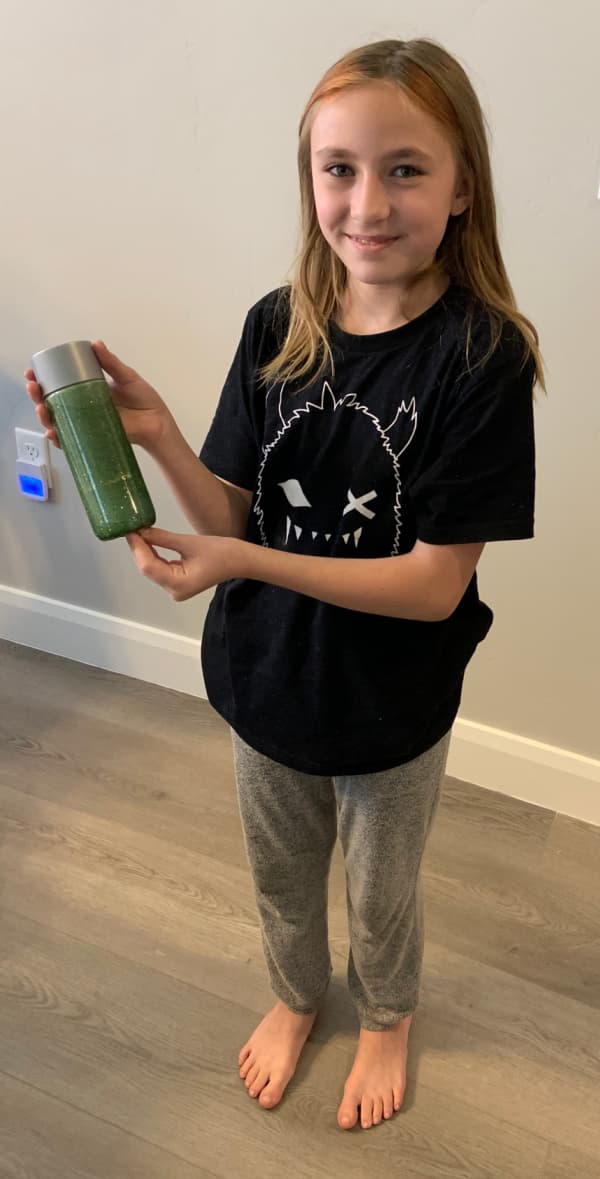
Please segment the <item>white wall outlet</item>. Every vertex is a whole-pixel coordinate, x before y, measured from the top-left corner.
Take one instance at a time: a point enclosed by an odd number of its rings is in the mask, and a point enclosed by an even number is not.
[[[48,483],[51,487],[51,471],[48,441],[43,433],[31,430],[16,427],[15,431],[17,454],[17,459],[25,463],[42,466],[46,468]]]

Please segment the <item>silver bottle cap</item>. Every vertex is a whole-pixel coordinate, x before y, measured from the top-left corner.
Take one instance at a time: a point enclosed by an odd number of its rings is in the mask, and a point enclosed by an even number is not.
[[[102,368],[95,355],[90,340],[79,340],[45,349],[35,354],[32,359],[32,367],[44,397],[60,389],[82,382],[99,379],[105,379]]]

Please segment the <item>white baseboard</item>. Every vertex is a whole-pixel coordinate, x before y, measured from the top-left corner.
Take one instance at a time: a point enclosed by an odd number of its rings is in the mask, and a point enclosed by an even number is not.
[[[9,587],[0,585],[0,637],[32,648],[197,696],[206,697],[200,662],[200,641],[184,636]]]
[[[194,639],[5,586],[0,586],[0,637],[33,648],[197,696],[206,697],[200,666],[200,641]],[[600,761],[459,717],[455,723],[448,764],[450,775],[560,813],[600,826]]]
[[[592,824],[600,826],[600,761],[519,735],[463,719],[459,717],[454,727],[447,769],[450,775]]]

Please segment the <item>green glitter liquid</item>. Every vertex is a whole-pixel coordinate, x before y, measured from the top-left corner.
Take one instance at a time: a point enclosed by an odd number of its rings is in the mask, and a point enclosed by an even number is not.
[[[97,379],[66,387],[48,395],[46,402],[62,448],[73,475],[79,494],[95,535],[102,540],[117,538],[155,523],[155,511],[138,464],[115,407],[105,380]]]

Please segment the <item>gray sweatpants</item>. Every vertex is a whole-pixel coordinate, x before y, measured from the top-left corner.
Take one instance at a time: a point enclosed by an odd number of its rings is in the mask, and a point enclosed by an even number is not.
[[[295,771],[260,754],[232,733],[240,814],[260,918],[263,946],[273,991],[293,1012],[307,1013],[315,1011],[328,986],[332,968],[328,942],[327,908],[329,868],[338,830],[345,861],[349,934],[348,984],[362,1027],[371,1030],[385,1029],[416,1009],[423,954],[423,909],[420,870],[425,844],[439,801],[450,741],[450,732],[423,755],[393,770],[356,776],[322,777]]]

